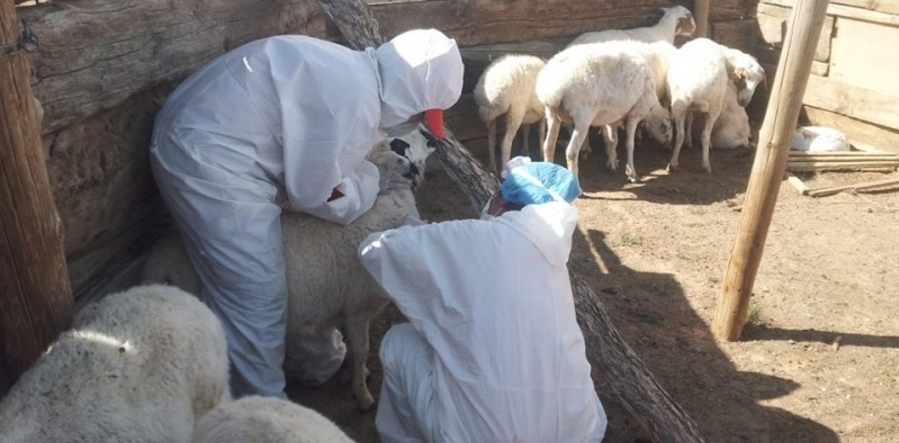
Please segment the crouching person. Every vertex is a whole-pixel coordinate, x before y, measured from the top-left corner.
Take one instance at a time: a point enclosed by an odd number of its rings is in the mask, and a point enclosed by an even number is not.
[[[599,443],[608,423],[593,384],[582,333],[577,324],[567,265],[578,211],[569,204],[581,193],[575,178],[566,168],[547,162],[523,163],[509,171],[497,194],[487,202],[480,220],[459,220],[431,224],[415,223],[369,236],[359,248],[362,264],[410,321],[390,328],[379,347],[384,376],[376,419],[377,428],[383,443],[440,442],[468,443],[519,442]]]

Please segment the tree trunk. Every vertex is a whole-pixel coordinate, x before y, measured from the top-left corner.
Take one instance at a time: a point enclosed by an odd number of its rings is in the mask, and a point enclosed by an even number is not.
[[[588,359],[607,379],[625,406],[655,441],[676,443],[687,442],[705,442],[696,425],[655,380],[645,365],[627,345],[615,329],[596,295],[579,276],[570,273],[578,320],[586,341]],[[498,187],[497,179],[484,168],[447,129],[447,136],[444,142],[439,143],[436,153],[446,172],[468,197],[476,214]],[[363,0],[318,0],[323,8],[331,17],[352,46],[358,49],[368,46],[376,46],[385,40],[379,34],[378,25]]]
[[[11,383],[34,362],[70,321],[74,304],[69,283],[63,249],[61,220],[56,210],[44,161],[37,105],[31,91],[28,62],[25,55],[14,7],[12,1],[0,0],[0,113],[0,240],[0,295],[2,302],[0,313],[0,339],[2,343],[0,363],[0,382]],[[4,394],[9,386],[0,386],[0,395]]]

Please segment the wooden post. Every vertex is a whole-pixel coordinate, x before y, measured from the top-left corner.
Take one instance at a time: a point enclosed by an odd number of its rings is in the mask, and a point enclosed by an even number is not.
[[[696,25],[696,29],[694,33],[694,37],[704,37],[709,38],[709,14],[710,0],[694,0],[694,9],[693,14]]]
[[[0,351],[5,370],[0,370],[11,383],[34,362],[70,321],[74,305],[65,262],[61,219],[57,213],[44,160],[37,106],[30,84],[29,63],[21,46],[21,36],[13,0],[0,0],[0,307]],[[5,385],[0,393],[8,391]]]
[[[749,302],[775,205],[780,184],[784,177],[788,154],[800,111],[816,46],[828,4],[828,0],[797,0],[792,11],[784,45],[772,87],[765,118],[759,134],[759,141],[735,241],[728,266],[712,329],[718,339],[728,341],[739,341],[747,316]]]
[[[643,427],[654,441],[670,443],[701,443],[705,442],[696,425],[654,378],[649,370],[616,331],[596,294],[575,273],[570,273],[578,323],[583,332],[586,344],[588,361],[605,377],[626,408]],[[436,154],[448,175],[467,196],[472,205],[472,215],[476,214],[498,187],[498,182],[495,176],[486,170],[446,128],[446,140],[438,144]],[[318,2],[335,22],[352,47],[359,49],[369,46],[376,46],[384,41],[378,30],[378,25],[364,0],[319,0]]]

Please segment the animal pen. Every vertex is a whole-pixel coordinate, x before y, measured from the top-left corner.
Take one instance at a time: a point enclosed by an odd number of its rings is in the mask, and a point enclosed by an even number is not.
[[[487,134],[470,93],[481,72],[494,57],[511,51],[549,57],[581,32],[653,25],[659,18],[659,8],[680,4],[694,11],[698,33],[757,56],[768,72],[770,91],[758,91],[749,110],[765,122],[759,134],[759,145],[740,228],[716,316],[715,334],[726,341],[739,339],[779,184],[786,168],[788,143],[801,109],[808,123],[838,126],[856,141],[899,153],[899,90],[886,74],[899,67],[870,51],[858,51],[856,41],[872,38],[899,40],[899,9],[890,2],[787,0],[668,1],[508,0],[425,0],[373,2],[309,0],[233,1],[83,0],[26,2],[3,0],[0,21],[3,35],[0,79],[4,134],[0,147],[4,190],[0,213],[0,231],[6,240],[0,262],[0,339],[3,343],[0,365],[0,392],[5,392],[67,324],[76,306],[138,283],[138,271],[148,247],[172,226],[150,175],[147,151],[155,113],[175,86],[210,59],[254,39],[277,34],[305,34],[360,48],[372,45],[407,29],[435,27],[460,42],[466,68],[462,99],[447,114],[447,127],[454,132],[437,152],[440,163],[475,208],[480,208],[497,185],[464,145]],[[587,343],[589,360],[655,442],[705,441],[697,427],[617,333],[593,291],[577,274],[571,273],[579,320]],[[773,98],[765,115],[766,93]]]

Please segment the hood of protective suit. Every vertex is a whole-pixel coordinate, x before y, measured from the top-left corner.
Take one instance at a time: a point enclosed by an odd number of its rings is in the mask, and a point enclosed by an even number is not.
[[[430,109],[447,109],[457,102],[461,94],[464,68],[456,42],[435,29],[422,29],[405,32],[374,50],[374,55],[377,60],[380,77],[380,95],[382,103],[381,120],[380,128],[389,128],[404,124],[413,116]]]
[[[577,209],[566,202],[550,202],[548,203],[530,205],[526,206],[519,211],[506,212],[492,220],[496,222],[506,224],[526,237],[537,247],[548,261],[555,266],[561,265],[567,262],[571,249],[573,232],[577,225]]]

